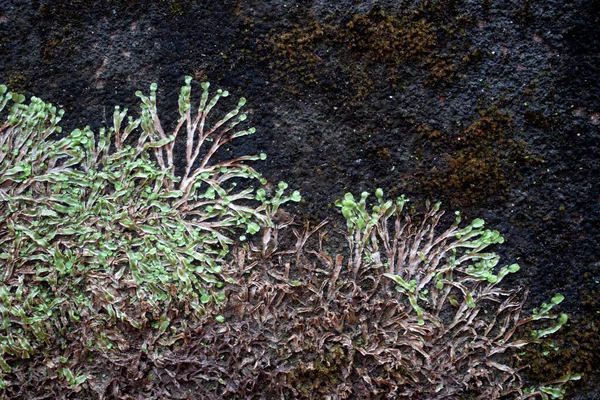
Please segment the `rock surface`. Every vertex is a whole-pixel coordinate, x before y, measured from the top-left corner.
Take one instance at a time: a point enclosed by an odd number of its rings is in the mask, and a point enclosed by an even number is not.
[[[186,74],[229,90],[235,98],[245,96],[257,134],[232,146],[233,154],[267,153],[269,158],[255,166],[272,181],[284,180],[302,192],[304,201],[295,211],[311,221],[334,216],[332,202],[347,192],[374,191],[378,186],[395,195],[404,193],[419,205],[427,199],[441,201],[447,210],[462,209],[466,218],[483,217],[489,226],[502,232],[507,241],[499,250],[506,264],[517,261],[523,269],[511,283],[530,287],[530,308],[560,292],[567,297],[561,308],[572,318],[556,337],[562,349],[545,365],[534,363],[536,378],[552,371],[552,366],[587,375],[570,389],[568,399],[598,399],[600,326],[600,190],[600,1],[517,0],[463,1],[238,1],[114,0],[32,1],[4,0],[0,5],[0,79],[14,91],[43,98],[66,109],[63,127],[68,131],[88,124],[95,130],[108,123],[115,104],[135,109],[135,91],[159,83],[159,106],[166,121],[176,110],[177,93]]]

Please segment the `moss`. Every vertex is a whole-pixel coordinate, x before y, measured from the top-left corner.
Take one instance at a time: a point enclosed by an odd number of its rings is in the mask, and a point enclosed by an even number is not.
[[[324,396],[328,395],[333,387],[340,382],[342,375],[343,367],[352,364],[346,351],[342,346],[335,344],[336,345],[327,346],[317,359],[313,361],[302,361],[297,363],[295,368],[288,374],[287,379],[303,396],[308,396],[312,398],[317,394]],[[308,357],[304,357],[304,360],[310,359]]]
[[[520,178],[518,167],[540,160],[528,151],[524,142],[515,138],[515,128],[510,116],[493,107],[480,112],[480,117],[464,130],[455,132],[443,132],[425,125],[419,126],[422,142],[418,149],[421,169],[416,175],[425,192],[436,198],[449,198],[452,204],[466,206],[474,204],[483,204],[492,199],[503,199],[512,183]]]
[[[539,382],[549,381],[548,377],[556,377],[564,375],[566,371],[573,373],[583,373],[583,382],[593,372],[599,361],[597,349],[600,348],[600,325],[597,319],[576,316],[568,325],[552,336],[552,339],[539,344],[528,346],[526,351],[523,355],[523,363],[529,366],[525,373],[528,380]]]
[[[305,26],[298,26],[288,32],[275,33],[268,38],[274,55],[271,65],[274,71],[281,71],[286,74],[292,72],[306,85],[316,85],[325,87],[329,80],[328,75],[340,74],[351,88],[356,100],[362,100],[370,91],[378,74],[378,66],[383,65],[387,71],[387,77],[395,86],[398,78],[396,69],[401,65],[417,59],[431,50],[435,43],[435,38],[430,24],[423,19],[412,16],[398,16],[390,14],[375,6],[365,14],[355,14],[346,22],[322,23],[315,20]],[[342,62],[330,62],[332,57]],[[334,88],[342,85],[334,82]]]
[[[599,316],[600,310],[600,281],[595,278],[595,273],[585,272],[579,290],[581,312],[571,317],[568,323],[548,339],[540,343],[527,346],[526,351],[522,354],[523,364],[529,366],[525,375],[528,380],[539,382],[548,381],[548,377],[554,377],[563,375],[567,372],[576,373],[583,373],[582,383],[594,385],[594,374],[600,359],[597,351],[600,347],[600,320]],[[530,339],[530,332],[523,332],[524,339]]]
[[[557,129],[561,126],[562,122],[558,117],[554,116],[548,117],[541,112],[537,111],[526,111],[523,115],[524,121],[530,125],[544,130],[551,132]]]
[[[380,148],[377,152],[377,156],[380,160],[385,161],[389,160],[391,158],[391,154],[389,148],[385,147],[384,148]]]
[[[25,85],[27,80],[25,76],[22,72],[18,71],[13,71],[8,74],[7,83],[9,87],[13,90],[18,91],[22,91],[25,89]]]
[[[53,140],[51,134],[63,132],[59,124],[64,112],[34,96],[26,105],[24,96],[7,92],[7,87],[0,84],[0,111],[7,122],[0,127],[0,185],[5,193],[0,202],[0,233],[3,243],[0,259],[4,268],[0,272],[0,309],[4,310],[0,326],[6,337],[0,339],[0,396],[23,385],[19,377],[26,368],[35,367],[46,357],[54,358],[50,366],[45,361],[42,368],[50,374],[64,375],[72,389],[87,381],[87,375],[78,373],[78,365],[67,351],[109,353],[129,347],[123,335],[135,336],[146,330],[153,330],[163,337],[180,334],[187,326],[211,318],[221,323],[223,318],[217,308],[226,303],[224,284],[230,282],[222,266],[235,237],[242,233],[253,234],[265,223],[270,223],[265,209],[249,208],[253,201],[265,203],[273,215],[284,202],[301,200],[298,191],[293,194],[294,198],[283,196],[288,184],[280,182],[273,201],[260,189],[249,188],[236,198],[236,185],[207,184],[205,180],[217,176],[224,182],[234,178],[243,186],[245,179],[256,179],[264,185],[267,181],[243,162],[265,158],[261,156],[242,156],[228,164],[204,158],[211,172],[191,171],[197,155],[187,159],[187,175],[174,177],[173,157],[177,127],[171,137],[160,140],[149,128],[158,118],[156,107],[156,84],[152,84],[149,97],[136,92],[142,102],[140,118],[125,121],[127,110],[114,109],[112,129],[102,129],[96,135],[88,127],[72,131],[68,136]],[[211,156],[224,144],[237,137],[254,133],[254,128],[228,134],[229,130],[246,119],[246,114],[238,114],[247,100],[240,99],[237,106],[203,136],[203,128],[198,128],[198,136],[187,143],[189,155],[193,146],[201,147],[197,138],[219,135],[219,142],[211,145]],[[191,125],[190,103],[191,77],[187,77],[179,95],[180,112]],[[200,221],[183,211],[187,201],[197,201],[200,197],[205,208],[193,211],[211,220],[209,229],[199,228]],[[220,90],[209,100],[208,84],[202,84],[204,104],[198,112],[204,116],[227,92]],[[130,133],[139,137],[136,148],[124,143]],[[228,121],[228,129],[218,132],[219,125]],[[243,210],[233,203],[245,200]],[[15,318],[5,318],[8,312]]]
[[[267,62],[274,75],[283,83],[286,91],[296,94],[308,89],[341,92],[347,104],[357,104],[366,98],[377,85],[402,86],[402,79],[408,66],[427,71],[426,83],[433,85],[451,83],[467,64],[477,61],[481,53],[478,49],[470,49],[467,43],[445,49],[451,38],[465,35],[465,27],[472,22],[459,14],[448,4],[438,4],[423,2],[414,9],[400,11],[396,9],[374,6],[362,13],[348,14],[343,18],[332,18],[325,20],[312,19],[296,25],[290,29],[271,28],[269,32],[257,40],[256,50],[260,61]],[[255,20],[249,18],[243,30],[245,34],[255,29]],[[451,22],[440,24],[438,19],[448,20],[447,15],[452,15]]]
[[[478,47],[477,49],[469,51],[462,57],[444,56],[437,56],[434,54],[430,56],[425,60],[429,73],[427,80],[428,84],[433,85],[450,83],[456,80],[460,71],[470,64],[479,61],[482,57],[482,51]]]
[[[171,1],[170,6],[171,13],[179,16],[184,15],[185,11],[185,6],[183,3],[175,1]]]

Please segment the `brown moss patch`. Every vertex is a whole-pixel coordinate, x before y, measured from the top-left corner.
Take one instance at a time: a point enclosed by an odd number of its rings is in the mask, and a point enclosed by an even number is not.
[[[10,89],[14,91],[23,91],[25,87],[25,85],[27,81],[26,77],[22,72],[18,71],[13,71],[8,74],[8,76],[7,83]]]
[[[520,179],[519,166],[541,161],[526,149],[525,142],[515,138],[515,128],[511,116],[493,107],[480,112],[480,117],[465,129],[453,132],[434,129],[424,123],[419,128],[422,140],[418,150],[421,170],[416,175],[425,192],[436,198],[448,198],[453,205],[468,206],[474,204],[484,204],[490,199],[503,199],[512,183]]]
[[[594,273],[584,272],[582,283],[579,289],[579,294],[581,301],[581,312],[576,315],[571,316],[569,323],[556,333],[546,342],[530,347],[524,356],[524,360],[530,367],[527,371],[527,378],[533,381],[544,379],[549,376],[557,376],[566,371],[574,373],[583,373],[582,384],[588,384],[594,386],[597,379],[600,362],[598,351],[600,347],[600,281]]]
[[[450,40],[464,34],[464,29],[470,22],[454,10],[450,3],[438,4],[424,2],[415,9],[407,10],[389,9],[375,5],[363,13],[347,14],[344,18],[334,17],[327,20],[320,20],[315,17],[289,28],[274,27],[266,34],[257,39],[255,44],[259,59],[267,63],[275,78],[282,82],[286,91],[297,94],[311,88],[342,93],[348,105],[360,103],[377,85],[402,86],[406,68],[415,67],[419,70],[428,71],[423,83],[430,85],[444,84],[453,81],[464,67],[478,59],[480,52],[476,49],[471,49],[466,40],[450,49],[445,49]],[[250,33],[260,21],[248,19],[244,33]],[[441,18],[447,22],[440,23]]]

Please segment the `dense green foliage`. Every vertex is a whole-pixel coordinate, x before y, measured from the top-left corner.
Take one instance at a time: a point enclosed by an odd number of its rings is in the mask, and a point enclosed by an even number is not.
[[[298,192],[284,198],[283,192],[286,185],[282,183],[274,198],[267,198],[264,189],[255,190],[246,181],[266,182],[256,171],[243,162],[265,156],[249,156],[213,163],[211,157],[224,144],[234,138],[253,133],[254,129],[232,131],[247,115],[238,113],[246,101],[242,98],[235,109],[209,127],[209,112],[227,92],[219,91],[209,101],[208,86],[205,82],[197,116],[190,115],[190,78],[180,94],[178,125],[170,135],[164,134],[156,112],[156,85],[152,85],[150,97],[137,93],[142,101],[141,117],[124,121],[128,110],[115,109],[113,126],[95,135],[89,128],[75,130],[60,140],[55,137],[62,132],[59,123],[64,112],[36,98],[26,105],[23,96],[6,92],[6,86],[0,86],[0,110],[8,109],[6,121],[0,129],[0,252],[2,279],[0,285],[1,310],[0,365],[5,372],[11,372],[11,360],[28,359],[33,353],[56,347],[67,348],[67,335],[85,328],[88,349],[108,350],[123,337],[112,329],[119,319],[138,329],[153,327],[160,335],[168,328],[173,314],[185,316],[191,322],[224,303],[222,265],[235,236],[256,233],[261,227],[271,225],[270,217],[284,201],[299,200]],[[188,134],[186,144],[186,172],[183,178],[174,176],[173,151],[178,133],[184,124]],[[74,387],[86,376],[73,376],[64,357],[51,356]]]

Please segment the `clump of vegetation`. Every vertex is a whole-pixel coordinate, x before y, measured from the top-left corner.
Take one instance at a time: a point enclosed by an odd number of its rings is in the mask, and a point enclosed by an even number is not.
[[[557,331],[567,320],[566,314],[554,314],[551,310],[564,299],[559,293],[527,317],[520,316],[527,292],[501,287],[502,278],[520,268],[515,264],[497,269],[498,255],[487,250],[488,246],[504,241],[499,233],[485,228],[482,220],[477,219],[461,229],[459,214],[453,225],[440,234],[437,226],[443,214],[437,203],[423,214],[405,210],[407,199],[385,200],[381,190],[377,190],[375,204],[369,207],[366,192],[357,201],[350,193],[337,203],[347,222],[346,245],[333,253],[328,250],[339,244],[336,230],[326,231],[324,223],[298,230],[288,221],[264,230],[260,241],[236,252],[231,271],[235,281],[226,311],[222,346],[178,353],[180,357],[203,361],[203,374],[223,380],[222,385],[193,387],[203,398],[238,397],[258,393],[279,398],[365,398],[372,396],[403,398],[560,398],[566,381],[579,379],[579,375],[569,374],[535,387],[525,387],[519,373],[522,367],[514,351]],[[516,339],[517,328],[535,324],[532,336],[526,339]],[[205,343],[218,342],[212,327],[207,329],[201,340]],[[187,368],[181,363],[172,363],[170,369]]]
[[[504,277],[519,270],[518,264],[498,268],[499,256],[486,250],[488,246],[504,242],[499,232],[486,229],[483,220],[475,219],[467,227],[459,228],[461,217],[457,211],[454,224],[440,235],[435,230],[443,213],[438,202],[416,221],[402,211],[408,200],[401,196],[395,202],[383,199],[383,192],[380,188],[376,192],[377,201],[369,213],[367,205],[368,194],[364,192],[358,202],[350,193],[337,203],[347,221],[349,250],[348,266],[356,277],[366,269],[374,270],[371,276],[377,276],[374,287],[383,286],[386,290],[391,280],[399,294],[395,299],[405,315],[398,320],[398,327],[389,331],[403,331],[402,336],[381,346],[381,342],[364,347],[380,349],[385,346],[392,355],[392,347],[398,350],[396,358],[406,382],[402,396],[423,395],[439,398],[464,397],[467,393],[482,398],[498,398],[512,394],[528,397],[537,394],[561,391],[549,383],[539,388],[528,388],[523,391],[517,365],[510,357],[510,350],[526,346],[527,341],[514,339],[513,335],[520,326],[548,318],[557,320],[553,326],[532,331],[534,341],[553,333],[567,322],[566,314],[553,315],[550,310],[564,299],[559,293],[527,318],[520,317],[526,293],[517,289],[508,290],[498,286]],[[568,379],[580,377],[569,375]]]
[[[179,118],[174,129],[166,132],[157,114],[155,84],[147,96],[139,92],[141,115],[135,120],[116,107],[112,126],[95,134],[88,128],[78,129],[59,139],[62,111],[34,97],[25,105],[25,98],[0,86],[0,110],[9,110],[0,129],[0,315],[0,389],[5,398],[33,398],[46,395],[57,398],[245,398],[253,395],[292,398],[350,397],[439,398],[562,397],[564,383],[580,377],[570,374],[532,388],[524,388],[514,350],[550,335],[566,323],[568,316],[551,312],[564,299],[558,294],[527,317],[520,316],[527,292],[499,287],[504,277],[520,269],[516,264],[498,268],[499,257],[486,248],[503,240],[499,233],[485,228],[480,218],[461,228],[459,213],[451,226],[440,234],[437,227],[443,213],[438,203],[422,214],[406,210],[407,199],[386,200],[379,188],[371,205],[365,192],[357,201],[351,193],[336,203],[347,223],[346,232],[325,231],[326,222],[299,231],[280,205],[301,199],[298,192],[287,194],[287,185],[281,181],[270,198],[264,188],[255,189],[251,183],[266,183],[263,177],[246,163],[265,156],[219,157],[218,150],[235,138],[254,133],[254,129],[236,129],[245,119],[243,97],[232,111],[214,122],[211,112],[227,91],[210,96],[206,82],[196,112],[192,112],[191,78],[187,78],[179,97]],[[517,328],[534,323],[531,339],[514,339]]]
[[[525,362],[530,366],[526,372],[528,380],[540,380],[548,376],[555,376],[565,370],[577,370],[587,375],[588,379],[584,384],[594,386],[596,382],[587,374],[593,374],[594,367],[600,360],[596,351],[600,346],[600,324],[596,314],[600,314],[600,293],[598,289],[600,282],[591,272],[584,272],[582,276],[582,283],[578,293],[581,299],[581,307],[586,311],[595,316],[589,317],[576,316],[571,320],[569,325],[563,329],[550,340],[543,341],[534,345],[531,351],[526,352],[523,356]]]
[[[504,197],[512,181],[519,178],[519,166],[540,161],[527,150],[524,142],[514,138],[514,126],[510,116],[494,108],[481,111],[480,117],[464,130],[457,132],[445,132],[425,126],[419,127],[423,141],[419,150],[422,168],[426,169],[419,181],[426,192],[450,198],[453,204],[465,206],[485,203],[488,199]]]
[[[43,357],[47,376],[57,372],[74,388],[88,378],[73,367],[82,361],[63,356],[74,340],[86,351],[105,353],[116,347],[122,350],[128,347],[127,340],[120,331],[124,329],[153,329],[159,337],[167,332],[175,338],[188,324],[193,325],[203,316],[216,313],[226,299],[222,288],[227,278],[220,273],[230,246],[240,235],[257,233],[261,226],[272,225],[270,217],[283,202],[300,200],[298,192],[285,197],[281,188],[274,198],[267,198],[264,189],[255,190],[248,182],[267,182],[245,162],[266,158],[263,154],[214,162],[217,151],[233,139],[254,133],[254,128],[240,130],[235,127],[246,119],[246,114],[240,112],[246,101],[242,97],[235,108],[218,121],[211,120],[209,114],[218,101],[229,94],[221,89],[210,98],[207,83],[202,83],[202,96],[196,113],[191,110],[191,78],[187,78],[179,98],[179,121],[170,133],[163,129],[156,108],[156,85],[152,84],[150,95],[137,94],[142,101],[140,118],[126,118],[127,110],[114,109],[113,126],[95,135],[89,128],[77,129],[58,141],[52,137],[62,131],[58,124],[64,112],[34,97],[27,106],[22,95],[6,92],[6,86],[0,86],[0,110],[8,108],[7,120],[0,128],[0,257],[3,266],[0,293],[3,335],[0,339],[0,365],[4,373],[22,374],[21,360]],[[175,146],[183,142],[185,151],[185,167],[181,176],[175,176]],[[2,388],[10,387],[12,379],[4,377],[0,382]]]

